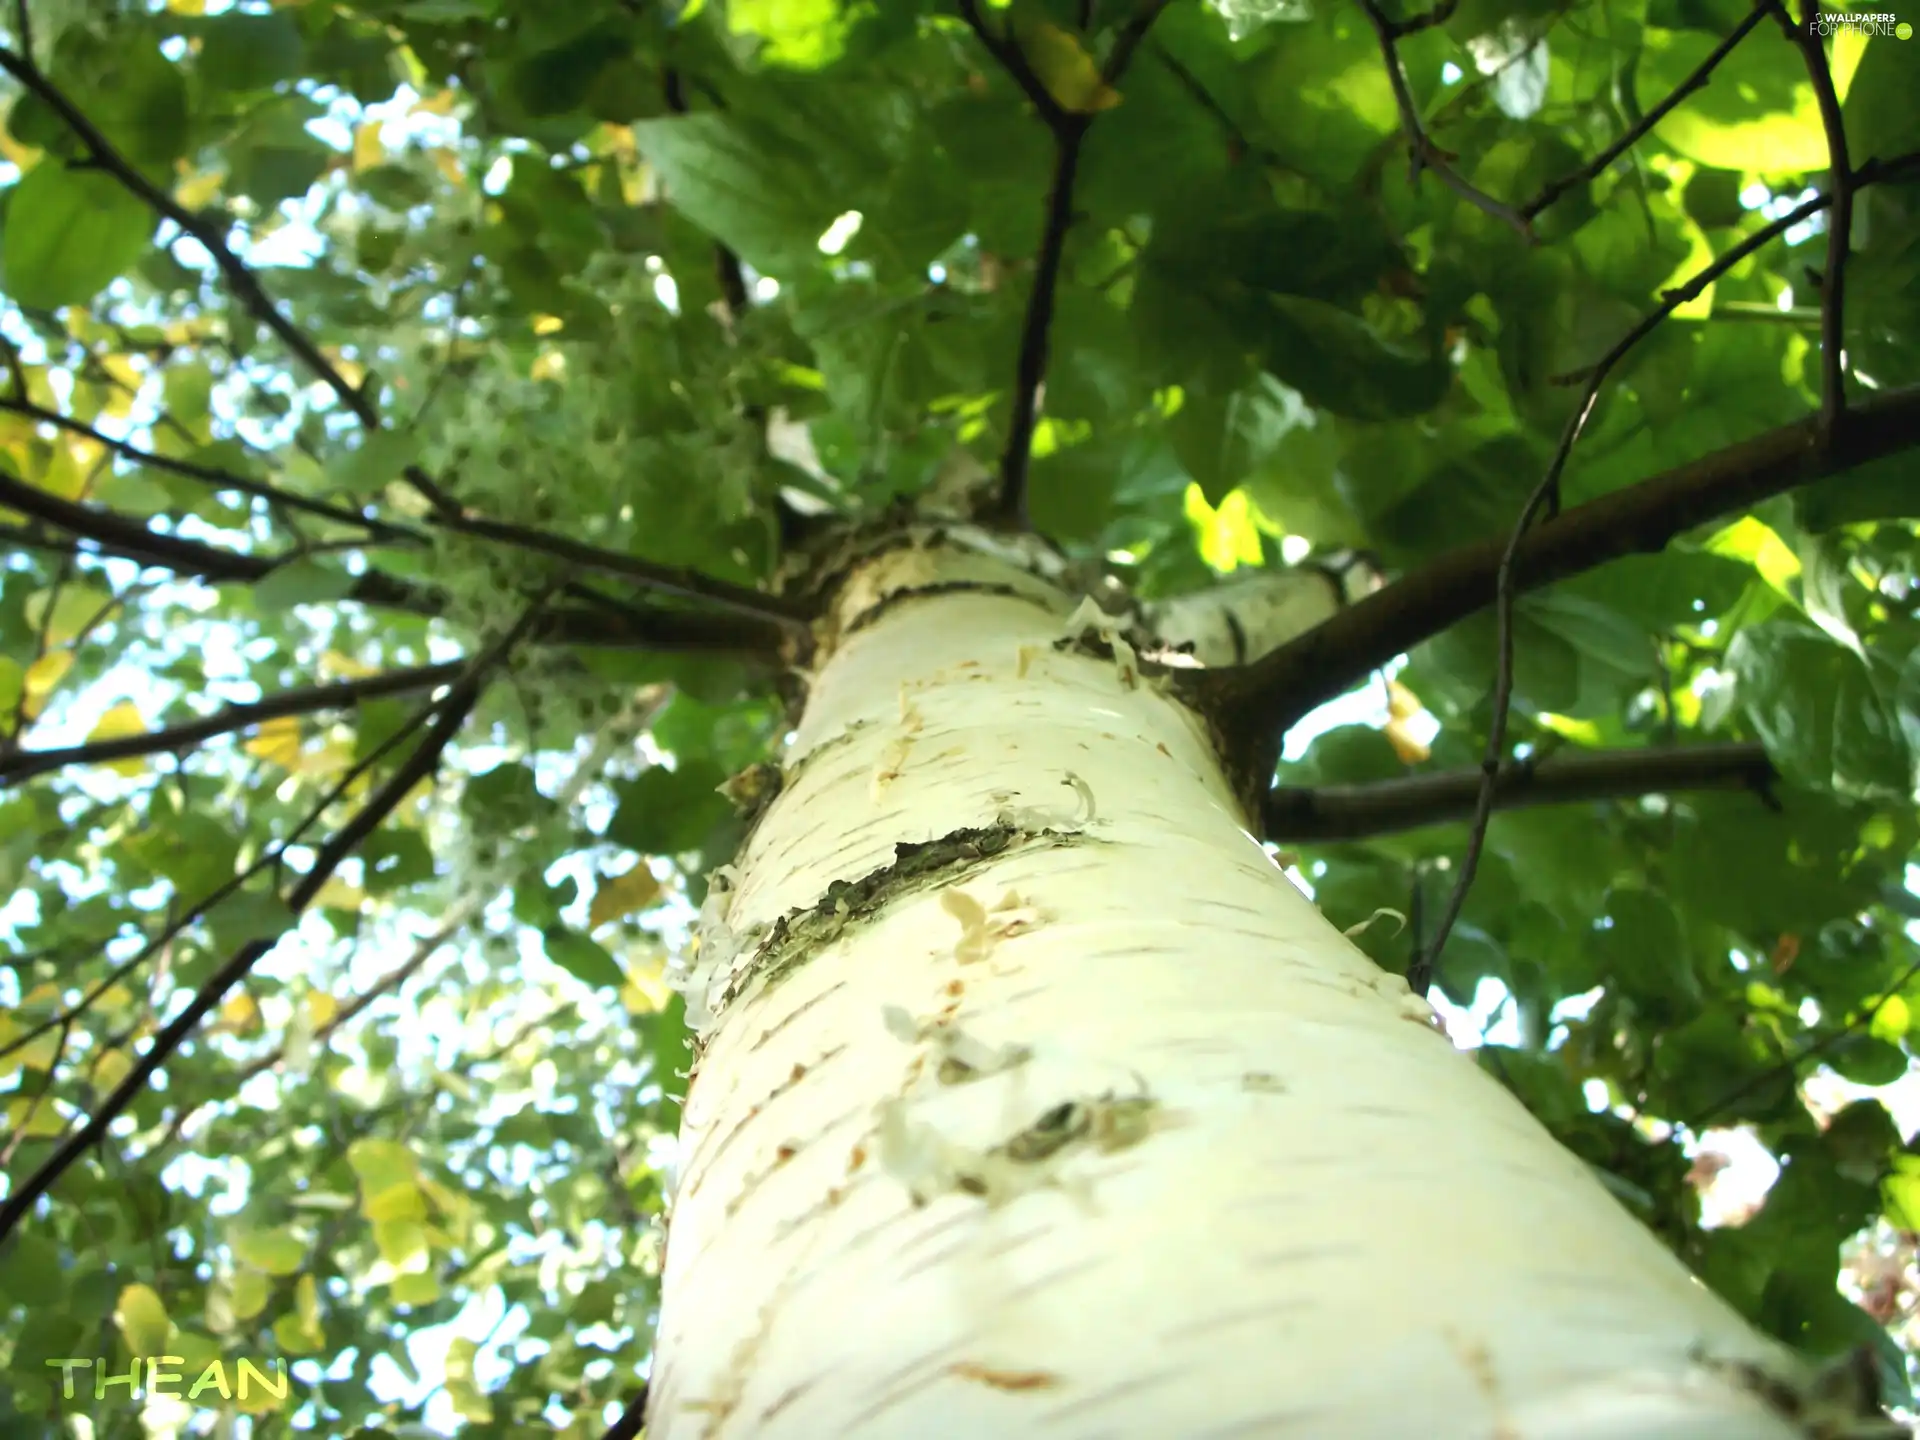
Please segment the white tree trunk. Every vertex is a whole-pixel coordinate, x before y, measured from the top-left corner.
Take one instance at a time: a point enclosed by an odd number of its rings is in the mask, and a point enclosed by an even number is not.
[[[1807,1433],[1765,1402],[1751,1366],[1791,1376],[1791,1363],[1704,1288],[1511,1098],[1434,1028],[1429,1008],[1328,925],[1249,834],[1197,720],[1118,660],[1054,648],[1073,600],[1013,559],[965,552],[965,532],[872,558],[843,585],[779,795],[708,904],[693,997],[715,1002],[686,1107],[647,1434],[655,1440],[983,1437],[1307,1437],[1311,1440],[1763,1440]],[[890,592],[941,589],[846,625]],[[954,591],[955,581],[1014,588],[1019,594]]]

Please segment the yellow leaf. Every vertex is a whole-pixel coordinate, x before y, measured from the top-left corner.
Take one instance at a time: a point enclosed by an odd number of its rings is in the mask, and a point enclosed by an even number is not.
[[[311,1326],[318,1327],[319,1313],[316,1281],[312,1275],[305,1275],[297,1282],[295,1290],[295,1309],[302,1321]]]
[[[167,9],[178,14],[193,16],[199,16],[205,14],[205,0],[167,0]]]
[[[1769,585],[1784,594],[1788,594],[1788,582],[1800,574],[1801,564],[1794,552],[1772,529],[1749,515],[1716,533],[1706,544],[1707,551],[1746,562],[1752,565]]]
[[[659,897],[662,888],[643,860],[619,875],[599,881],[589,912],[589,929],[593,930],[615,919],[643,910]]]
[[[335,878],[330,878],[315,896],[312,903],[315,908],[329,908],[357,912],[366,901],[365,890]],[[327,1022],[316,1019],[316,1024],[323,1024]]]
[[[345,770],[352,764],[354,757],[351,745],[344,740],[331,740],[312,751],[303,753],[290,767],[295,773],[324,777]]]
[[[533,333],[538,336],[542,336],[558,332],[564,328],[564,321],[558,317],[544,314],[535,316],[533,320]]]
[[[190,210],[198,210],[207,207],[219,196],[227,172],[217,169],[202,171],[191,168],[182,163],[183,178],[174,186],[174,197],[181,206]]]
[[[252,1319],[263,1311],[269,1299],[271,1286],[268,1277],[260,1271],[248,1269],[240,1271],[233,1276],[230,1287],[230,1304],[235,1318],[239,1320]]]
[[[1399,759],[1405,764],[1418,764],[1430,758],[1430,748],[1410,732],[1406,720],[1395,719],[1389,722],[1385,728],[1384,733]]]
[[[79,637],[90,627],[110,618],[114,608],[113,598],[103,591],[82,584],[69,584],[56,589],[50,588],[29,594],[23,608],[27,623],[44,633],[45,644],[50,648],[61,646]]]
[[[1874,1014],[1870,1026],[1870,1032],[1874,1037],[1896,1044],[1904,1039],[1912,1024],[1910,1008],[1904,999],[1897,994],[1886,997]]]
[[[316,1325],[308,1324],[295,1314],[283,1314],[276,1319],[271,1327],[273,1335],[280,1348],[290,1355],[299,1356],[313,1354],[322,1349],[325,1343],[324,1332]]]
[[[268,1275],[285,1276],[297,1273],[307,1257],[308,1244],[290,1228],[282,1228],[242,1231],[231,1236],[229,1243],[234,1256],[244,1264]]]
[[[87,736],[89,742],[123,738],[144,733],[146,726],[138,706],[130,701],[121,701],[105,712]],[[146,767],[146,760],[136,756],[103,762],[106,768],[123,775],[140,774]]]
[[[1202,558],[1215,570],[1224,573],[1234,570],[1241,564],[1260,565],[1262,554],[1258,530],[1245,492],[1237,489],[1224,497],[1218,509],[1211,507],[1197,484],[1190,483],[1186,491],[1184,505],[1186,517],[1193,527]]]
[[[373,1229],[376,1246],[383,1260],[397,1271],[418,1271],[426,1268],[430,1258],[425,1226],[417,1219],[397,1219],[374,1222]]]
[[[330,650],[322,652],[319,663],[320,672],[324,677],[353,679],[364,678],[377,673],[378,667],[358,660],[341,652]]]
[[[60,1047],[58,1029],[50,1029],[29,1042],[10,1049],[10,1053],[0,1058],[0,1078],[13,1074],[23,1068],[45,1072],[51,1068]],[[0,1048],[14,1047],[22,1030],[9,1015],[0,1014]]]
[[[325,1027],[338,1015],[340,1008],[338,1001],[330,994],[324,991],[312,990],[307,992],[305,999],[306,1008],[316,1031]]]
[[[10,1132],[21,1132],[30,1137],[44,1138],[61,1134],[65,1128],[65,1121],[52,1098],[37,1100],[29,1098],[13,1101],[8,1107],[8,1128]]]
[[[74,500],[84,496],[99,455],[93,443],[82,438],[62,435],[47,452],[44,467],[28,477],[37,488],[65,499]]]
[[[254,738],[244,743],[243,750],[248,754],[290,770],[297,768],[301,757],[301,727],[298,717],[284,716],[270,719],[257,728]]]
[[[172,1325],[163,1304],[156,1291],[143,1284],[130,1284],[121,1291],[114,1313],[114,1318],[130,1350],[138,1357],[163,1354]]]
[[[355,127],[353,134],[352,169],[357,173],[377,166],[384,162],[387,153],[386,148],[380,137],[381,123],[370,121]]]
[[[244,991],[239,991],[230,995],[220,1006],[220,1023],[236,1034],[245,1033],[257,1027],[260,1019],[257,1006],[251,995]]]
[[[1597,727],[1592,721],[1580,720],[1550,712],[1542,712],[1534,718],[1541,727],[1582,745],[1597,748],[1605,743]]]
[[[1023,47],[1031,67],[1050,95],[1066,110],[1073,113],[1095,113],[1120,104],[1121,96],[1101,78],[1098,67],[1073,34],[1051,24],[1041,23],[1031,27],[1025,34]]]
[[[565,371],[565,357],[559,351],[549,350],[537,356],[530,368],[530,378],[537,381],[560,379]]]
[[[431,147],[426,152],[428,157],[435,165],[450,184],[459,185],[464,181],[464,171],[456,152],[447,147]]]
[[[441,1288],[436,1274],[429,1270],[416,1273],[397,1275],[390,1285],[390,1295],[396,1303],[414,1306],[431,1304],[440,1297]]]
[[[132,1062],[124,1049],[112,1049],[102,1053],[93,1065],[90,1081],[96,1095],[104,1096],[110,1093],[124,1081],[132,1069]]]
[[[412,107],[412,113],[425,113],[446,117],[452,115],[458,96],[452,88],[441,90],[430,96],[417,99]]]
[[[462,1418],[478,1425],[488,1425],[493,1420],[493,1406],[490,1397],[480,1391],[469,1381],[449,1380],[443,1388],[455,1411]]]
[[[0,125],[0,156],[23,172],[31,168],[41,154],[37,148],[23,145],[13,138],[5,125]]]
[[[1388,707],[1390,717],[1397,720],[1409,719],[1421,712],[1423,704],[1413,692],[1396,680],[1388,680]]]
[[[421,1189],[415,1183],[393,1186],[377,1192],[363,1192],[361,1211],[364,1217],[377,1223],[420,1220],[426,1216],[426,1207]]]

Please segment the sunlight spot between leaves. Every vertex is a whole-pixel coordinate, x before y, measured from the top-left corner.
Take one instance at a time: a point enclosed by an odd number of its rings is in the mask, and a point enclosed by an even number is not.
[[[1597,747],[1603,743],[1602,737],[1595,723],[1548,712],[1541,712],[1536,718],[1538,724],[1543,728],[1583,745]]]
[[[1217,572],[1228,573],[1244,564],[1257,566],[1263,561],[1258,530],[1246,492],[1237,489],[1225,496],[1217,509],[1209,505],[1198,483],[1189,483],[1185,496],[1185,514],[1194,531],[1198,551],[1207,564]]]
[[[818,239],[817,247],[822,254],[831,256],[839,255],[859,232],[864,218],[860,211],[848,211],[838,215]]]

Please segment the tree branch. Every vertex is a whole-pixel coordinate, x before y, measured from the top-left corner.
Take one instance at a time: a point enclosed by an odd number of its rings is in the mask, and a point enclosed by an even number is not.
[[[438,716],[411,755],[319,851],[312,867],[285,899],[289,911],[297,917],[350,855],[420,783],[432,775],[444,753],[477,704],[491,674],[525,636],[545,602],[544,597],[527,608],[520,620],[471,663],[440,706]],[[153,1075],[166,1064],[200,1022],[280,939],[278,935],[245,942],[194,995],[78,1130],[0,1203],[0,1240],[11,1234],[63,1173],[105,1135],[112,1122],[137,1099]]]
[[[562,586],[562,595],[592,609],[569,607],[542,615],[531,637],[541,643],[689,653],[727,654],[749,659],[776,657],[792,630],[790,621],[771,622],[765,615],[716,615],[627,602],[601,595],[576,582]],[[302,558],[299,552],[273,557],[257,557],[154,531],[134,519],[104,508],[67,500],[0,473],[0,504],[94,544],[104,553],[215,583],[255,584],[282,566]],[[419,588],[377,571],[358,578],[344,599],[431,618],[443,612],[446,597],[438,591]]]
[[[322,501],[285,491],[273,485],[217,467],[208,466],[147,451],[130,442],[112,437],[74,418],[20,398],[0,397],[0,411],[14,413],[83,437],[90,440],[137,464],[254,496],[272,504],[364,529],[372,536],[395,543],[426,544],[426,537],[418,532]]]
[[[429,516],[426,522],[435,528],[491,540],[567,561],[590,571],[640,582],[650,588],[716,603],[740,613],[767,619],[795,629],[805,629],[814,607],[792,596],[782,596],[727,582],[684,567],[670,566],[558,536],[475,515],[450,513]]]
[[[1531,530],[1516,551],[1513,573],[1519,592],[1531,591],[1627,554],[1658,551],[1685,531],[1783,492],[1880,458],[1920,447],[1920,386],[1876,395],[1850,412],[1850,423],[1832,445],[1822,445],[1817,416],[1777,428],[1559,514]],[[1264,794],[1284,732],[1311,709],[1340,694],[1378,667],[1492,603],[1507,536],[1501,535],[1456,548],[1244,668],[1176,672],[1173,685],[1219,722],[1228,736],[1250,747],[1242,779],[1258,787],[1241,793]]]
[[[621,1414],[602,1436],[602,1440],[635,1440],[643,1432],[650,1385],[643,1381],[638,1390],[628,1400]]]
[[[1855,177],[1850,162],[1842,112],[1820,34],[1814,29],[1813,18],[1819,14],[1818,0],[1803,0],[1804,18],[1796,25],[1780,0],[1765,0],[1788,39],[1800,50],[1814,92],[1829,154],[1831,207],[1824,272],[1821,278],[1821,314],[1822,422],[1829,432],[1839,424],[1846,407],[1844,368],[1844,300],[1845,268],[1850,253]]]
[[[1758,743],[1723,744],[1600,751],[1539,762],[1521,762],[1503,767],[1494,785],[1496,809],[1506,810],[1589,801],[1624,799],[1678,790],[1750,789],[1764,795],[1778,775]],[[1355,840],[1460,820],[1473,814],[1483,775],[1476,767],[1369,784],[1274,789],[1267,795],[1263,811],[1267,839],[1279,842],[1322,842]]]
[[[248,265],[238,257],[215,226],[185,208],[155,184],[118,151],[77,105],[46,77],[30,58],[0,47],[0,67],[55,112],[86,148],[88,164],[105,172],[207,250],[238,301],[262,323],[370,429],[381,428],[377,410],[321,352],[313,340],[284,315]]]
[[[283,312],[250,266],[237,255],[219,229],[183,206],[148,178],[111,143],[78,106],[47,78],[30,55],[0,47],[0,67],[55,112],[86,148],[88,165],[106,172],[161,217],[170,221],[207,250],[234,298],[334,394],[343,406],[371,432],[383,429],[377,406],[363,391],[352,385],[309,336]],[[401,472],[436,513],[451,513],[457,503],[416,464],[410,464]]]
[[[253,727],[271,719],[353,707],[362,700],[429,689],[453,680],[464,667],[458,662],[395,671],[334,684],[292,689],[252,703],[232,704],[205,718],[140,734],[45,750],[26,750],[0,756],[0,790],[34,776],[71,765],[91,764],[144,755],[181,752],[213,737]]]
[[[959,0],[960,13],[981,44],[1014,81],[1051,130],[1057,134],[1062,126],[1074,118],[1053,96],[1030,66],[1024,53],[1012,38],[998,35],[986,24],[977,0]]]
[[[1055,139],[1055,152],[1042,239],[1022,326],[1007,439],[1000,466],[1000,484],[993,502],[981,519],[1016,531],[1029,528],[1026,492],[1031,462],[1032,439],[1037,423],[1049,357],[1050,335],[1067,237],[1074,221],[1073,192],[1086,136],[1094,120],[1094,112],[1071,110],[1054,98],[1032,68],[1015,39],[996,35],[986,24],[975,0],[960,0],[961,14],[984,46],[1033,103]],[[1109,88],[1123,77],[1168,0],[1146,0],[1119,33],[1099,76]]]
[[[1857,410],[1858,424],[1830,441],[1818,415],[1729,447],[1551,518],[1517,541],[1511,571],[1517,593],[1524,593],[1630,553],[1656,552],[1689,528],[1806,483],[1920,445],[1920,387],[1878,394]],[[1173,683],[1219,724],[1242,795],[1257,812],[1287,727],[1382,664],[1496,600],[1508,536],[1492,538],[1457,548],[1244,668],[1182,672]],[[1633,345],[1676,308],[1749,253],[1829,203],[1819,195],[1753,234],[1677,290],[1673,290],[1586,374],[1588,399],[1570,421],[1541,492],[1550,491],[1600,383]],[[1920,151],[1888,162],[1870,161],[1855,173],[1858,183],[1895,178],[1920,167]]]
[[[1516,231],[1529,245],[1536,242],[1528,216],[1472,185],[1451,168],[1448,157],[1427,134],[1410,91],[1397,52],[1398,38],[1404,31],[1385,15],[1375,0],[1357,0],[1377,38],[1411,154],[1410,180],[1417,181],[1422,169],[1429,170],[1449,188],[1472,205]]]

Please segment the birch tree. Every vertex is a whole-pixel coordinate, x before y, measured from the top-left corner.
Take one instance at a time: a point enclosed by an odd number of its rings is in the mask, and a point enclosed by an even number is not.
[[[0,515],[1,1415],[18,1434],[750,1436],[1878,1437],[1904,1433],[1920,1166],[1906,1141],[1920,773],[1915,249],[1920,122],[1899,20],[1744,4],[1194,0],[334,1],[256,6],[12,0],[0,22]]]

